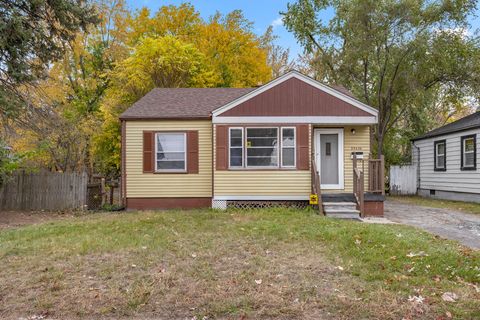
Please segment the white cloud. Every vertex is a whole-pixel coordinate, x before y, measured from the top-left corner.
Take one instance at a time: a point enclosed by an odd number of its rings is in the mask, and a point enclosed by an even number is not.
[[[283,20],[282,22],[283,17],[278,17],[278,18],[273,21],[272,21],[271,25],[274,29],[275,28],[279,26],[282,26],[283,24]]]

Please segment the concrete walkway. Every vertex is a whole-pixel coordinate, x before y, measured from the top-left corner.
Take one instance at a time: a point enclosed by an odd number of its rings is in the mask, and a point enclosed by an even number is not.
[[[426,207],[389,200],[385,202],[385,217],[391,221],[414,226],[419,227],[427,231],[445,238],[456,240],[465,245],[475,249],[480,249],[480,215],[470,214],[446,209]]]

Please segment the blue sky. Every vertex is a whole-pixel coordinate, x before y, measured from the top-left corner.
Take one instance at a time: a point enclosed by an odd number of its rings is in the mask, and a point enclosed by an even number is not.
[[[294,0],[233,0],[191,0],[190,2],[200,13],[202,17],[206,19],[218,11],[224,14],[232,11],[236,9],[241,9],[244,13],[246,18],[254,23],[254,31],[259,35],[263,34],[269,25],[273,25],[275,34],[279,37],[276,43],[286,48],[290,48],[291,57],[294,58],[303,51],[300,45],[298,45],[293,35],[286,30],[281,23],[279,12],[285,11],[289,2],[294,2]],[[161,6],[173,4],[178,5],[186,0],[137,0],[126,0],[131,9],[138,9],[145,6],[150,8],[153,13]],[[470,21],[473,30],[480,28],[480,18],[475,18]],[[333,10],[324,12],[322,18],[326,19],[330,19],[333,14]]]

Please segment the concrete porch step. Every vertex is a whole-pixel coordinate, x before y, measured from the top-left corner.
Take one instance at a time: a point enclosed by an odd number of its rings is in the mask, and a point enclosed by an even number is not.
[[[356,209],[356,203],[352,202],[323,202],[323,209],[326,216],[329,217],[348,219],[360,219],[360,211]]]
[[[323,204],[324,210],[333,209],[333,210],[344,209],[356,209],[356,203],[352,202],[324,202]]]

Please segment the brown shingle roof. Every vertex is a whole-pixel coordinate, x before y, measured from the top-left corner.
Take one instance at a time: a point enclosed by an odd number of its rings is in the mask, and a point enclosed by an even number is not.
[[[256,88],[155,88],[135,103],[123,113],[119,116],[121,120],[141,119],[195,119],[210,118],[210,112],[226,104],[255,89]]]

